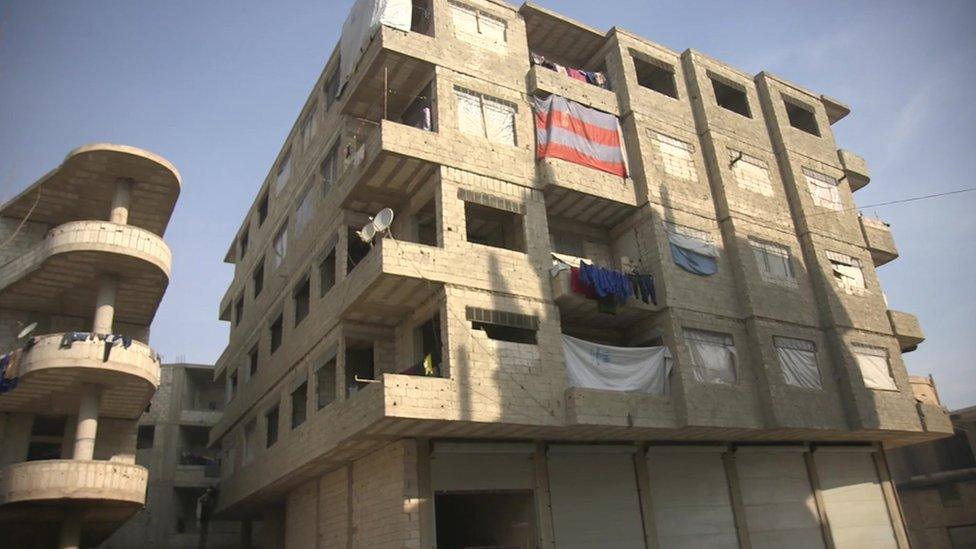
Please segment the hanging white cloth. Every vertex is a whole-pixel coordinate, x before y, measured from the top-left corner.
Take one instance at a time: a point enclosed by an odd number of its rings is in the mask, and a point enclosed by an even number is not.
[[[668,395],[668,381],[672,367],[671,354],[667,347],[618,347],[599,344],[572,337],[563,334],[563,347],[570,387],[575,387],[621,391],[633,391],[662,396]]]
[[[345,84],[355,69],[363,52],[368,45],[367,43],[375,30],[382,25],[409,32],[411,28],[412,16],[412,0],[357,0],[350,12],[343,26],[340,41],[340,55],[341,85]]]
[[[815,345],[811,342],[789,338],[775,338],[775,344],[785,382],[789,385],[811,389],[819,390],[823,388],[817,360]]]

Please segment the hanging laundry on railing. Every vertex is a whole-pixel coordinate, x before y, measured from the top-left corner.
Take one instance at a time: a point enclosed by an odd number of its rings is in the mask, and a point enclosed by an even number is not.
[[[24,355],[29,352],[36,342],[36,338],[31,337],[22,347],[4,355],[0,356],[0,394],[8,392],[17,387],[19,376],[19,370],[21,361]]]
[[[533,97],[536,125],[537,147],[537,159],[552,157],[587,166],[621,177],[628,176],[622,149],[618,120],[615,116],[592,109],[558,95],[551,95],[545,99]]]
[[[539,54],[531,53],[530,58],[533,65],[542,67],[570,77],[605,89],[609,89],[609,83],[603,72],[595,71],[587,71],[580,69],[570,67],[566,67],[550,60]]]
[[[685,270],[694,274],[705,276],[714,274],[718,271],[717,261],[718,253],[717,249],[713,244],[697,238],[669,231],[668,236],[673,259],[676,264]]]
[[[668,395],[668,381],[672,367],[671,353],[667,347],[642,347],[632,348],[609,346],[591,342],[569,336],[563,334],[563,348],[569,384],[572,387],[621,391],[632,391],[662,396]]]

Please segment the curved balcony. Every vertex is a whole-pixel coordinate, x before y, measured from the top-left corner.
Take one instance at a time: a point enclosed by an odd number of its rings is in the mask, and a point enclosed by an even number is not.
[[[99,501],[110,502],[114,505],[130,505],[137,508],[144,505],[149,470],[139,465],[104,461],[47,460],[18,463],[5,468],[0,479],[0,506],[25,502],[50,502],[54,500],[86,500],[93,506]]]
[[[159,384],[160,378],[159,363],[151,349],[141,342],[133,341],[128,348],[118,345],[112,348],[107,361],[104,356],[105,342],[97,340],[76,341],[66,348],[61,347],[63,333],[35,337],[36,343],[22,358],[19,367],[19,380],[16,388],[0,396],[0,411],[37,412],[71,415],[77,413],[82,384],[97,384],[103,387],[100,416],[137,419],[144,410]]]
[[[103,221],[74,221],[51,229],[43,240],[28,252],[0,267],[0,306],[87,318],[93,309],[99,286],[99,275],[105,273],[121,275],[116,306],[116,321],[143,325],[150,324],[169,280],[172,258],[170,250],[164,241],[154,233],[131,225],[121,225]]]

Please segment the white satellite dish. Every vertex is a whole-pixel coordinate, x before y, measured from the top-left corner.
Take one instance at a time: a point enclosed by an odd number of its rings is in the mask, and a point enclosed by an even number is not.
[[[37,322],[33,322],[25,327],[23,330],[21,330],[16,339],[22,339],[30,335],[37,327]]]
[[[394,218],[394,213],[392,209],[388,208],[384,208],[374,217],[357,233],[362,240],[367,243],[371,243],[377,233],[384,233],[388,230]]]
[[[374,226],[372,222],[368,222],[362,229],[358,234],[363,241],[368,243],[372,241],[375,235],[376,231]]]

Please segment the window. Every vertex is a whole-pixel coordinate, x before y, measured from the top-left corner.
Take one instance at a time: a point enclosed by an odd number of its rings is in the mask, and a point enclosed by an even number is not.
[[[154,444],[155,427],[151,425],[145,425],[143,426],[139,426],[137,432],[137,441],[136,448],[137,450],[144,449],[152,449]]]
[[[468,242],[482,245],[511,250],[524,253],[526,249],[522,215],[517,213],[466,201],[465,206],[466,228],[466,238]]]
[[[635,56],[632,56],[637,76],[638,84],[643,87],[673,98],[678,98],[678,96],[673,67],[658,61],[646,61]]]
[[[275,236],[273,243],[272,266],[272,271],[282,264],[287,254],[288,234],[288,225],[286,221]]]
[[[228,403],[235,397],[237,393],[238,383],[238,373],[236,369],[235,371],[229,374],[227,380],[227,397],[226,399]]]
[[[352,271],[353,268],[367,256],[371,249],[370,245],[364,242],[360,237],[357,231],[349,227],[347,237],[347,258],[348,262],[347,273]]]
[[[434,131],[434,125],[432,105],[433,89],[433,81],[421,90],[400,116],[400,122],[406,125],[427,131]]]
[[[295,389],[291,394],[291,401],[292,411],[291,424],[292,430],[305,422],[307,413],[307,390],[308,386],[307,382],[303,382],[300,386]]]
[[[315,211],[314,209],[317,196],[318,187],[314,185],[310,185],[304,192],[296,209],[295,216],[295,231],[296,237],[301,235],[303,230],[314,216]]]
[[[854,344],[853,349],[856,361],[866,387],[871,389],[898,391],[898,389],[892,374],[887,350],[883,348]]]
[[[249,243],[249,230],[245,229],[242,233],[239,240],[239,260],[244,258],[248,249]]]
[[[28,448],[27,461],[61,459],[62,449],[66,420],[64,416],[46,416],[38,415],[33,418]]]
[[[275,181],[275,193],[278,194],[282,191],[286,184],[290,175],[291,165],[291,160],[290,151],[286,151],[283,156],[278,165]]]
[[[821,377],[818,364],[815,344],[811,341],[782,337],[773,337],[785,383],[793,386],[819,390],[823,389]]]
[[[489,97],[473,91],[455,87],[455,94],[457,105],[458,128],[463,133],[482,137],[496,143],[516,146],[515,120],[516,108],[514,104],[502,100]]]
[[[323,159],[320,165],[320,175],[323,181],[323,196],[325,196],[330,188],[335,184],[339,176],[339,165],[338,156],[339,144],[337,141]]]
[[[264,265],[261,261],[256,267],[252,274],[253,292],[254,290],[253,296],[256,298],[261,292],[263,288],[264,276]]]
[[[336,394],[336,359],[333,357],[320,365],[315,374],[316,384],[316,393],[317,409],[321,409],[329,405],[335,400]]]
[[[450,2],[449,4],[456,35],[463,40],[475,43],[504,44],[507,39],[507,25],[504,20],[490,15],[469,6],[454,2]]]
[[[431,25],[430,16],[430,8],[427,0],[412,0],[412,8],[411,31],[422,34],[428,34]]]
[[[335,103],[338,97],[339,91],[339,60],[337,60],[336,68],[335,68],[330,76],[326,78],[324,85],[325,103],[325,111],[328,112]]]
[[[808,189],[815,205],[836,211],[841,211],[843,208],[840,195],[838,188],[838,181],[835,179],[826,175],[807,168],[803,168],[803,172],[808,184]]]
[[[239,325],[243,317],[244,311],[244,297],[243,292],[236,301],[234,309],[234,325],[237,326]]]
[[[242,462],[246,464],[252,461],[256,454],[257,447],[256,430],[256,419],[251,419],[245,426],[243,431],[244,445],[243,457]]]
[[[726,109],[751,119],[751,113],[747,95],[745,90],[737,85],[721,81],[714,77],[710,76],[717,104]]]
[[[276,405],[265,413],[266,425],[266,447],[270,447],[277,442],[278,437],[279,407]]]
[[[791,126],[805,132],[820,138],[820,134],[816,119],[815,113],[809,108],[784,99],[785,106],[789,122]]]
[[[689,181],[698,181],[697,170],[695,166],[694,155],[695,148],[692,144],[666,135],[661,133],[648,131],[655,141],[666,174]]]
[[[269,207],[269,197],[266,191],[260,200],[258,207],[258,211],[259,227],[263,225],[264,221],[267,219]]]
[[[552,251],[556,253],[563,254],[575,257],[585,257],[584,242],[583,238],[578,235],[564,232],[550,232],[550,242]]]
[[[442,376],[442,352],[439,314],[435,314],[432,318],[415,328],[413,336],[413,365],[399,373],[409,375],[432,376]]]
[[[274,354],[281,344],[282,340],[283,322],[283,318],[281,312],[269,327],[270,337],[270,353]]]
[[[829,261],[830,261],[834,278],[843,289],[851,291],[855,293],[866,288],[865,282],[861,268],[860,260],[846,255],[827,250],[827,255]]]
[[[728,334],[692,329],[684,329],[684,337],[687,349],[692,359],[694,376],[697,381],[705,383],[735,384],[737,377],[735,364],[736,352],[732,336]]]
[[[375,375],[374,364],[374,352],[372,344],[351,344],[347,344],[346,355],[346,363],[345,368],[347,396],[354,394],[365,387],[369,384],[368,380],[373,380]]]
[[[256,376],[259,366],[259,344],[256,343],[249,352],[248,357],[249,378],[252,379]]]
[[[434,199],[431,199],[413,215],[413,227],[415,231],[417,243],[433,246],[438,246],[437,220],[436,205]]]
[[[310,286],[308,277],[305,277],[297,286],[293,292],[294,310],[294,322],[296,326],[308,315],[309,311]]]
[[[488,338],[494,340],[536,345],[537,343],[538,318],[534,316],[472,307],[466,307],[466,319],[471,322],[472,329],[485,332]]]
[[[308,113],[303,120],[300,131],[301,138],[304,146],[307,146],[309,142],[314,135],[317,128],[317,105],[313,104]]]
[[[776,243],[750,238],[749,242],[754,254],[762,279],[768,282],[786,282],[790,283],[796,279],[794,272],[789,248]]]
[[[320,286],[320,297],[324,297],[335,284],[336,276],[336,254],[334,246],[325,256],[319,264]]]
[[[764,196],[774,196],[768,164],[763,160],[739,151],[729,149],[729,153],[732,173],[738,185],[743,188],[760,194]]]

